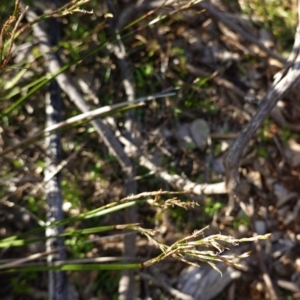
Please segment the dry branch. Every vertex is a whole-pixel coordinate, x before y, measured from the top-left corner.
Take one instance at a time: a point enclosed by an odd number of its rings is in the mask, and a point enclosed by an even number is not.
[[[300,83],[300,57],[299,53],[300,47],[300,25],[299,8],[298,11],[298,24],[295,36],[295,40],[292,53],[284,70],[280,72],[276,79],[262,101],[255,116],[252,119],[241,132],[236,140],[229,150],[225,160],[226,172],[226,181],[230,194],[231,192],[230,201],[232,207],[236,196],[236,189],[239,182],[239,165],[243,151],[255,133],[262,125],[264,121],[268,116],[279,100],[296,85]]]
[[[122,168],[125,173],[130,172],[131,168],[131,162],[111,130],[99,119],[98,119],[91,122],[109,150],[117,159]],[[60,63],[52,52],[48,37],[40,23],[33,25],[33,32],[34,36],[38,39],[41,51],[45,56],[48,63],[49,72],[52,74],[56,74],[60,71],[61,67]],[[69,97],[79,109],[81,111],[86,113],[90,111],[90,106],[86,103],[84,99],[72,82],[70,77],[65,72],[56,76],[56,79],[60,87]],[[36,19],[36,14],[31,10],[29,10],[26,16],[29,21]]]
[[[130,104],[135,100],[135,91],[132,79],[132,73],[127,61],[127,56],[124,44],[114,22],[117,18],[117,14],[113,3],[111,0],[107,0],[108,7],[110,11],[115,17],[114,19],[110,19],[110,28],[113,36],[117,39],[112,47],[114,54],[117,58],[118,66],[121,72],[123,86],[127,99]],[[119,300],[129,300],[134,298],[134,285],[135,281],[134,276],[134,271],[130,270],[124,270],[122,272],[119,284]],[[133,153],[130,149],[126,148],[124,150],[131,162],[130,172],[128,172],[125,181],[125,186],[124,190],[126,195],[131,194],[137,194],[137,184],[135,179],[136,171]],[[124,236],[124,251],[123,255],[134,257],[136,250],[136,233]],[[126,112],[125,128],[130,139],[134,141],[136,135],[134,131],[134,115],[133,111]],[[131,223],[137,222],[137,209],[136,206],[126,209],[125,214],[126,222]]]
[[[193,182],[188,179],[183,177],[176,174],[171,174],[162,168],[156,165],[146,154],[141,152],[139,148],[132,142],[125,137],[116,129],[115,130],[116,135],[120,142],[126,146],[129,146],[136,153],[139,158],[139,165],[143,166],[160,176],[160,177],[174,188],[178,190],[192,193],[197,195],[214,194],[226,194],[227,190],[225,182],[216,183],[212,184],[200,184]]]

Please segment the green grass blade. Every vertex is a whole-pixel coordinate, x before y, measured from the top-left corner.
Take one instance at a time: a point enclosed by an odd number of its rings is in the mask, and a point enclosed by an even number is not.
[[[102,207],[91,211],[86,213],[83,213],[77,216],[73,217],[60,221],[55,222],[47,226],[34,229],[19,235],[10,236],[10,237],[0,240],[0,248],[11,247],[18,247],[48,239],[46,237],[42,237],[31,239],[26,239],[25,240],[26,236],[43,232],[47,227],[57,227],[63,225],[69,224],[75,221],[89,219],[101,216],[136,205],[137,201],[133,201],[117,205],[117,202],[111,204],[117,206],[106,208],[108,207]],[[116,225],[108,226],[89,228],[80,230],[76,230],[69,232],[65,232],[58,236],[72,236],[81,235],[99,232],[110,231],[108,230],[118,229]]]
[[[142,264],[140,263],[128,264],[118,263],[120,264],[66,264],[54,266],[22,266],[18,268],[13,268],[0,270],[0,273],[4,273],[25,272],[50,271],[89,271],[96,270],[94,271],[107,270],[119,270],[138,269],[142,268]]]

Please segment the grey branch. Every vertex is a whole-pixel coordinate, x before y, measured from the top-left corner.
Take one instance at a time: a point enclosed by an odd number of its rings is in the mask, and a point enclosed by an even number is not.
[[[233,200],[237,185],[239,182],[239,173],[238,169],[242,154],[243,151],[255,133],[261,126],[272,110],[278,101],[280,99],[295,86],[300,83],[300,57],[299,53],[300,45],[300,23],[298,19],[298,24],[295,36],[295,40],[293,50],[287,65],[277,78],[261,102],[261,103],[256,114],[242,131],[230,149],[225,160],[226,172],[226,181]]]

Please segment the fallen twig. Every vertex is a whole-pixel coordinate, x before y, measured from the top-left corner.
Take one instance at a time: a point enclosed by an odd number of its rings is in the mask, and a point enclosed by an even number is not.
[[[278,300],[278,296],[277,295],[273,284],[269,274],[263,258],[262,248],[258,240],[254,240],[256,252],[260,269],[262,273],[262,276],[270,296],[270,300]],[[248,204],[238,200],[240,206],[243,211],[252,221],[252,226],[254,230],[255,226],[255,215],[254,202],[252,198],[250,198],[250,203]],[[258,234],[254,234],[254,238],[258,236]]]
[[[286,61],[282,56],[275,53],[264,45],[253,36],[247,32],[239,26],[230,20],[224,13],[219,10],[213,5],[211,4],[207,1],[202,1],[197,5],[200,7],[206,10],[211,15],[219,20],[229,28],[240,34],[246,39],[250,42],[256,45],[263,51],[280,62],[285,63]]]
[[[184,293],[183,293],[167,284],[166,282],[161,280],[161,279],[156,278],[153,276],[147,273],[143,272],[139,272],[140,277],[146,280],[151,281],[156,285],[159,287],[160,287],[168,293],[173,296],[177,299],[184,300],[192,300],[195,299],[191,296]]]
[[[160,176],[164,180],[173,187],[181,191],[193,193],[197,195],[212,194],[226,194],[228,190],[227,190],[225,182],[216,183],[212,184],[200,184],[193,182],[188,179],[183,177],[176,174],[171,174],[162,168],[158,167],[149,157],[141,152],[140,149],[125,137],[122,135],[118,129],[115,129],[115,133],[120,142],[126,146],[130,146],[132,150],[136,152],[139,158],[139,164],[154,172]]]

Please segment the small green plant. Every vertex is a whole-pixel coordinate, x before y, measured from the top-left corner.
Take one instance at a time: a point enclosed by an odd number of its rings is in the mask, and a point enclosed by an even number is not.
[[[243,225],[248,228],[251,226],[251,220],[248,216],[243,213],[241,215],[236,217],[233,222],[233,228],[237,230],[238,230],[239,226],[242,225]]]
[[[77,208],[81,206],[81,202],[80,200],[83,192],[82,191],[79,187],[81,185],[77,184],[76,183],[76,179],[72,182],[68,180],[62,180],[62,184],[63,190],[62,188],[63,194],[63,198],[65,202],[67,202],[71,203],[73,207]]]
[[[257,135],[260,140],[265,142],[272,141],[272,135],[270,131],[270,129],[272,126],[273,125],[273,121],[269,118],[265,120],[263,125],[258,131]]]
[[[30,290],[28,283],[26,279],[18,280],[14,280],[13,278],[12,283],[12,285],[14,289],[15,294],[21,296],[21,295],[25,295],[29,294]]]
[[[215,201],[211,198],[210,197],[206,197],[205,202],[205,206],[204,208],[205,214],[211,217],[218,211],[223,207],[224,207],[224,204],[220,202],[216,201]]]
[[[269,154],[268,152],[268,148],[265,146],[261,146],[263,147],[258,147],[257,150],[257,156],[260,157],[264,158],[268,158]]]
[[[280,1],[282,0],[267,0],[265,1],[256,0],[252,1],[243,1],[241,5],[243,13],[255,23],[265,28],[271,32],[275,35],[275,39],[280,52],[285,56],[286,56],[290,53],[290,49],[293,42],[297,19],[297,10],[292,8],[295,2],[292,0]]]

